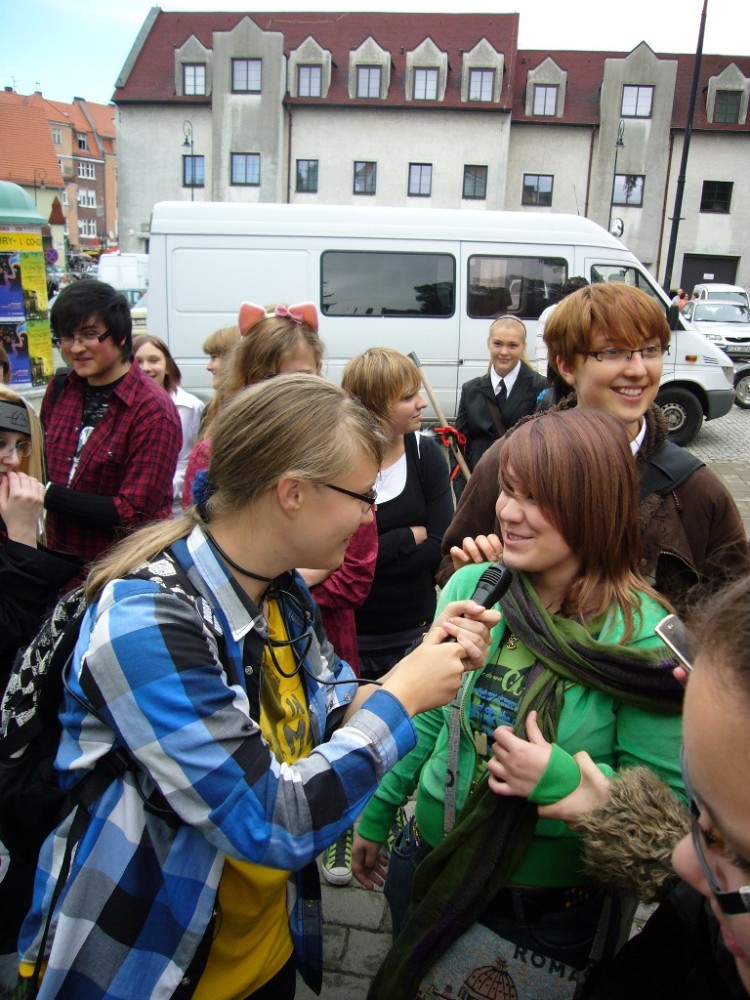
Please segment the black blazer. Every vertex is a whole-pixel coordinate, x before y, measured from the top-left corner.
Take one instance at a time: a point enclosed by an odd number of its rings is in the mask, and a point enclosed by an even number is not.
[[[501,418],[495,398],[489,373],[467,382],[463,385],[455,427],[467,437],[465,454],[468,466],[472,471],[481,456],[489,446],[523,417],[534,412],[539,394],[549,385],[547,379],[534,371],[521,361],[517,378],[506,400]]]

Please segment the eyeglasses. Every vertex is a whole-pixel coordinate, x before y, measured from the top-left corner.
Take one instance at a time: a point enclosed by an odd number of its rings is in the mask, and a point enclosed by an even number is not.
[[[360,501],[362,505],[362,512],[366,513],[370,510],[376,508],[377,498],[377,491],[374,489],[365,494],[360,494],[332,484],[324,483],[325,487]]]
[[[669,353],[669,349],[660,345],[652,345],[642,348],[629,350],[614,348],[610,348],[597,351],[589,351],[579,350],[574,353],[593,358],[599,363],[612,364],[618,364],[631,361],[634,354],[639,354],[644,362],[653,362],[660,359],[663,355]]]
[[[58,337],[53,337],[53,343],[57,346],[61,346],[69,347],[74,343],[86,346],[92,346],[96,343],[101,343],[110,335],[110,331],[107,330],[102,333],[85,333],[77,337],[69,335],[62,335]]]
[[[712,894],[724,914],[731,916],[750,912],[750,885],[743,886],[737,891],[725,891],[721,890],[704,852],[703,842],[708,849],[721,855],[728,852],[723,838],[719,831],[714,829],[707,831],[700,827],[698,821],[702,808],[700,803],[695,797],[689,782],[684,746],[682,752],[682,769],[683,781],[690,805],[692,839],[696,855]]]
[[[4,438],[0,437],[0,458],[6,458],[14,453],[21,458],[26,458],[31,455],[32,447],[31,439],[25,439],[12,443],[7,442]]]

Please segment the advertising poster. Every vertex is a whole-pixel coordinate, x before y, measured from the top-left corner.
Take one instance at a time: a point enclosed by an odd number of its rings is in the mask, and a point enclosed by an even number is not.
[[[11,320],[19,320],[24,318],[24,308],[22,284],[20,265],[20,253],[14,252],[0,251],[0,321]],[[2,237],[0,233],[0,244],[2,244]]]
[[[11,385],[43,385],[53,373],[53,360],[49,321],[45,263],[40,229],[28,230],[18,227],[0,227],[0,337],[9,359],[11,368]]]
[[[10,385],[27,384],[31,383],[31,369],[29,357],[28,334],[26,321],[22,320],[16,323],[10,323],[4,322],[0,324],[0,335],[2,343],[10,363],[11,374]]]

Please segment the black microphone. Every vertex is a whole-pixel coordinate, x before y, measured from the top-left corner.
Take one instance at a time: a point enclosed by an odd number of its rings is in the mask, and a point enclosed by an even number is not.
[[[498,602],[510,587],[513,577],[512,570],[501,563],[497,562],[492,564],[483,572],[478,581],[471,599],[488,609]]]
[[[488,566],[478,580],[471,599],[485,608],[489,609],[500,600],[510,587],[513,577],[513,571],[498,561]],[[450,636],[444,641],[449,642],[457,642],[455,636]]]

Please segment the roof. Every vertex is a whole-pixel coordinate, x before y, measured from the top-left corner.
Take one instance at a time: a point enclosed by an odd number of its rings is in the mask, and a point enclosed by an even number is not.
[[[253,13],[164,12],[155,6],[148,15],[124,68],[112,99],[119,104],[134,102],[161,102],[211,105],[211,97],[179,97],[175,94],[174,53],[193,34],[207,49],[213,48],[213,33],[230,31],[247,16],[264,31],[281,32],[286,56],[311,36],[332,55],[332,82],[326,98],[285,98],[296,105],[406,107],[416,106],[405,95],[406,56],[429,36],[440,50],[447,53],[450,70],[444,101],[428,105],[436,110],[468,107],[460,99],[462,57],[484,37],[506,60],[500,103],[472,103],[471,111],[495,111],[512,107],[512,121],[591,126],[600,123],[600,91],[607,59],[625,59],[629,53],[612,51],[517,50],[519,14],[404,14],[319,12]],[[385,101],[351,99],[348,94],[349,54],[371,36],[391,57],[391,83]],[[569,74],[564,114],[560,119],[525,115],[527,73],[550,57]],[[693,128],[747,132],[750,126],[707,122],[705,95],[709,80],[733,63],[750,79],[750,57],[703,54]],[[695,54],[657,53],[657,58],[677,61],[677,78],[672,114],[672,128],[683,129],[687,119]]]
[[[413,106],[415,102],[406,100],[404,82],[407,55],[429,37],[441,51],[446,52],[451,70],[444,100],[434,107],[444,108],[467,107],[460,100],[460,72],[463,54],[470,51],[484,38],[507,58],[500,104],[509,107],[518,30],[518,14],[459,14],[313,13],[194,13],[158,11],[150,31],[143,40],[139,35],[140,50],[132,52],[123,75],[127,79],[114,91],[113,100],[118,104],[130,102],[210,103],[211,98],[175,96],[174,53],[193,34],[207,48],[213,48],[213,31],[231,31],[244,17],[250,17],[262,30],[282,33],[287,56],[311,35],[323,49],[331,51],[333,66],[331,85],[326,99],[300,99],[300,103],[312,104],[361,103],[383,106]],[[353,101],[349,98],[347,77],[350,52],[358,47],[370,36],[391,55],[391,84],[386,101]],[[483,110],[497,110],[498,104],[489,104]]]
[[[0,158],[0,179],[27,186],[44,183],[49,187],[60,188],[64,186],[58,161],[51,139],[49,123],[43,106],[32,98],[5,91],[0,91],[0,135],[2,143],[2,154]]]
[[[581,52],[577,51],[519,50],[514,88],[512,118],[514,123],[523,122],[587,125],[598,124],[600,120],[600,91],[607,59],[625,59],[630,53],[609,51]],[[561,118],[527,116],[525,112],[527,80],[528,73],[542,64],[548,58],[552,58],[559,68],[568,73],[564,113]],[[709,123],[707,119],[706,95],[710,78],[721,74],[728,66],[735,64],[746,77],[750,77],[750,57],[702,54],[700,76],[692,128],[712,130],[747,132],[750,128],[750,119],[745,125],[718,123]],[[657,59],[677,61],[677,71],[671,123],[673,128],[684,130],[687,120],[695,59],[695,54],[679,54],[655,53]]]

